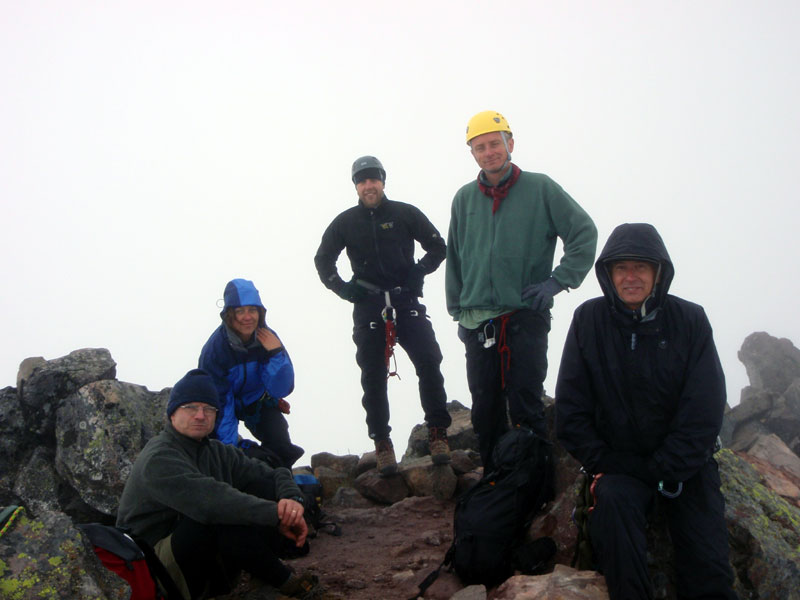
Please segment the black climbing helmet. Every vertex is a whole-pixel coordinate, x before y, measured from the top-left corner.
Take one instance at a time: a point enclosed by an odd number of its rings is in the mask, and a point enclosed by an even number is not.
[[[353,162],[351,175],[354,185],[367,178],[374,178],[373,175],[379,175],[379,179],[385,183],[386,177],[386,172],[381,162],[375,156],[362,156]],[[371,171],[371,173],[363,173],[366,171]],[[358,177],[359,173],[362,176]]]

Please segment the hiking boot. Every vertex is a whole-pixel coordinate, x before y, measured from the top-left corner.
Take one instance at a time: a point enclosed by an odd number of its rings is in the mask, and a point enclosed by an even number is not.
[[[397,471],[397,463],[391,439],[387,437],[386,439],[375,441],[375,452],[378,472],[383,477],[395,474]]]
[[[428,432],[429,451],[434,465],[441,465],[450,463],[450,450],[447,437],[447,429],[444,427],[429,427]]]
[[[277,600],[290,599],[313,600],[321,600],[331,598],[324,586],[320,583],[318,577],[309,571],[304,571],[299,574],[293,573],[289,578],[278,590],[279,594]]]

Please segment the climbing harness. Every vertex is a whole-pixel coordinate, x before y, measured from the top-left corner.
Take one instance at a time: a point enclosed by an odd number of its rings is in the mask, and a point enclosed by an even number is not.
[[[373,284],[363,280],[359,279],[355,282],[370,291],[371,293],[384,295],[385,306],[381,311],[381,316],[384,323],[385,340],[384,357],[387,374],[387,379],[392,376],[396,376],[401,379],[397,371],[396,359],[394,351],[397,341],[397,336],[396,321],[397,313],[396,309],[392,306],[391,299],[391,294],[399,294],[406,289],[399,286],[388,290],[384,290]],[[409,316],[414,317],[419,315],[418,310],[409,310]],[[378,324],[375,322],[370,322],[370,329],[377,329]],[[393,369],[389,366],[391,364],[395,365]]]
[[[396,311],[391,304],[390,290],[385,290],[384,294],[386,306],[381,310],[381,316],[384,322],[385,334],[385,341],[384,356],[387,373],[387,377],[396,376],[400,379],[397,372],[396,361],[394,350],[397,340],[396,323]],[[390,369],[390,361],[393,361],[394,369]]]
[[[478,341],[482,343],[484,348],[488,349],[497,344],[497,351],[500,356],[501,389],[505,389],[506,385],[505,377],[507,372],[510,367],[511,350],[507,340],[507,326],[509,319],[516,311],[512,311],[496,318],[488,320],[484,325],[482,331],[478,333]],[[497,320],[498,325],[494,325]],[[499,325],[499,334],[497,330]]]
[[[575,543],[575,548],[570,565],[581,570],[595,569],[594,559],[589,530],[589,515],[593,512],[596,502],[595,488],[601,474],[594,478],[585,468],[581,467],[580,471],[582,478],[572,515],[572,520],[578,530]]]
[[[500,325],[500,330],[498,348],[498,352],[500,356],[501,385],[501,389],[505,389],[506,385],[505,375],[510,368],[511,351],[507,341],[507,327],[508,321],[512,313],[508,313],[499,317]]]

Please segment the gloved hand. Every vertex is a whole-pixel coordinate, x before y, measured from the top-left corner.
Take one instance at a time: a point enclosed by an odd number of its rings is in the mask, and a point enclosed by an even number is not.
[[[554,296],[563,290],[560,284],[553,278],[551,277],[542,282],[529,285],[522,290],[522,300],[526,300],[531,299],[530,304],[531,309],[535,311],[545,310],[552,307]]]
[[[412,295],[416,297],[423,297],[423,287],[425,274],[422,268],[415,264],[409,271],[406,281],[403,287],[407,288]]]
[[[284,399],[282,399],[284,398],[278,399],[278,408],[282,414],[290,414],[290,403]]]
[[[353,278],[349,281],[344,283],[337,292],[340,297],[351,302],[355,303],[365,298],[368,294],[368,290],[356,282],[355,278]]]

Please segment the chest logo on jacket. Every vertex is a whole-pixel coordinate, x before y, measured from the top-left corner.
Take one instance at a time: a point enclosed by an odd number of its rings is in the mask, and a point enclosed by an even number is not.
[[[379,227],[384,230],[388,230],[393,228],[394,224],[393,222],[385,222],[387,223],[383,223],[379,224]]]

